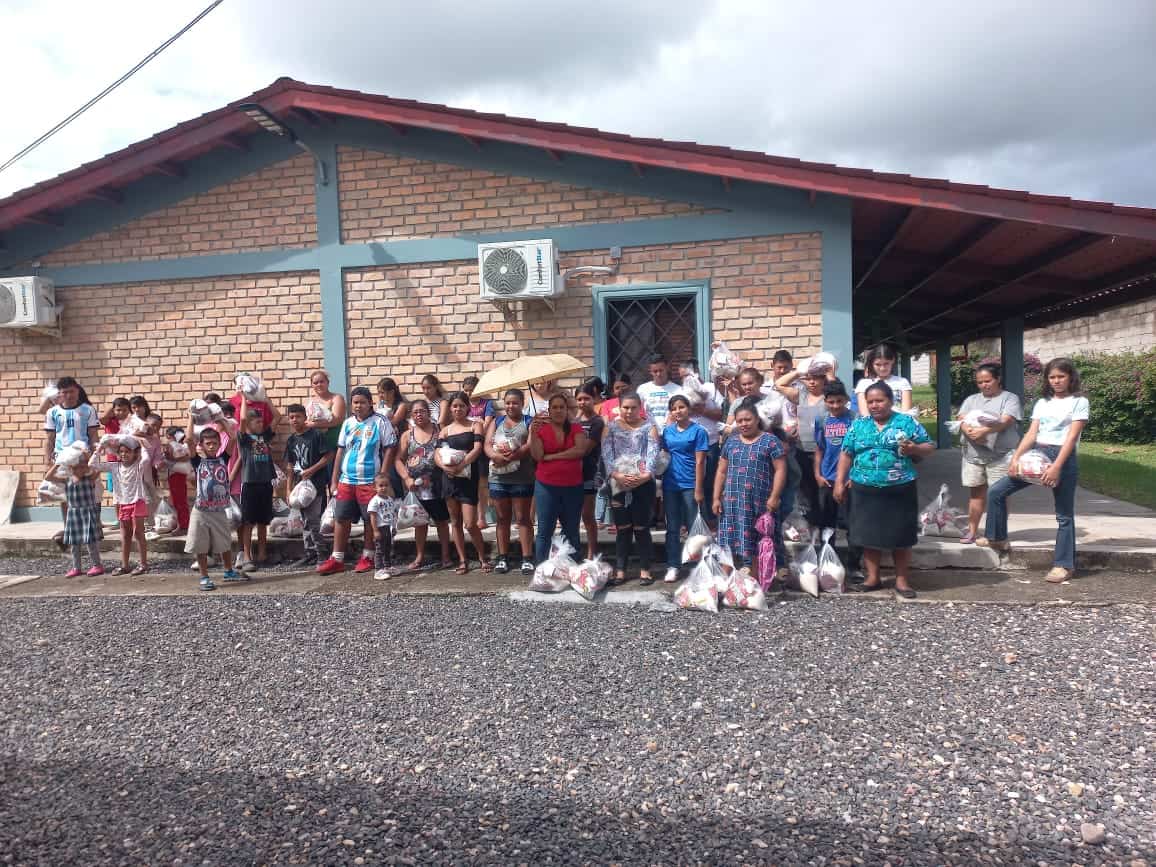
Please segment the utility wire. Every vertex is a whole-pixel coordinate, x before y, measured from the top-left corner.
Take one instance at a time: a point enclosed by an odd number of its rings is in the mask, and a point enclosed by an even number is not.
[[[102,91],[71,114],[10,158],[0,166],[0,173],[9,168],[68,125],[125,82],[182,36],[223,2],[223,0],[214,0],[209,5],[172,36],[142,59],[127,72]]]

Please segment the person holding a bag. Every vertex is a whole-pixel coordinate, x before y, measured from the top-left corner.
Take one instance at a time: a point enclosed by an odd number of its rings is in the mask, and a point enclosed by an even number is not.
[[[435,452],[435,464],[443,471],[446,488],[446,502],[450,517],[451,536],[460,561],[455,571],[460,575],[469,573],[469,561],[465,541],[467,532],[474,545],[484,573],[493,572],[493,565],[486,556],[485,544],[477,524],[477,513],[479,494],[479,475],[477,462],[483,453],[482,423],[470,417],[471,400],[466,392],[458,391],[448,398],[452,421],[441,432],[438,448]],[[458,463],[448,463],[442,458],[446,453],[459,455],[461,459]]]
[[[1077,450],[1080,437],[1091,415],[1088,399],[1080,394],[1080,377],[1072,361],[1063,357],[1048,361],[1043,372],[1042,398],[1034,405],[1031,424],[1011,458],[1008,474],[993,485],[988,493],[986,537],[976,541],[980,546],[1002,551],[1009,550],[1006,499],[1012,494],[1027,487],[1029,483],[1020,478],[1020,459],[1032,448],[1040,450],[1052,461],[1043,474],[1042,483],[1053,490],[1057,529],[1053,568],[1045,575],[1048,583],[1061,583],[1074,576],[1076,539],[1074,522],[1077,479]]]
[[[851,586],[864,592],[880,589],[882,583],[879,572],[883,550],[892,552],[896,570],[895,592],[905,598],[914,598],[916,594],[909,584],[910,549],[918,542],[918,507],[913,457],[924,457],[936,450],[925,429],[910,416],[894,408],[894,394],[886,382],[875,382],[867,387],[861,398],[870,415],[857,417],[843,439],[834,490],[835,501],[846,504],[850,491],[853,504],[849,517],[849,545],[863,548],[867,577],[864,583]]]
[[[1012,455],[1021,439],[1017,423],[1023,418],[1019,396],[1002,388],[1000,366],[986,362],[976,369],[974,380],[980,392],[966,398],[959,411],[962,451],[962,484],[969,489],[969,532],[960,539],[961,544],[971,544],[976,541],[980,520],[984,513],[989,486],[1006,477]],[[973,413],[992,420],[970,425],[966,419]]]
[[[666,571],[663,582],[672,583],[678,580],[678,572],[682,562],[680,532],[685,527],[688,531],[702,508],[705,498],[704,492],[706,461],[710,446],[706,429],[691,419],[689,400],[680,394],[668,400],[668,417],[670,421],[660,432],[661,445],[670,455],[670,464],[663,478],[666,538]]]
[[[654,466],[659,449],[657,433],[652,420],[640,417],[641,401],[637,393],[626,391],[619,396],[620,417],[606,426],[603,433],[602,456],[605,474],[611,491],[610,505],[616,534],[616,572],[612,583],[617,584],[626,580],[626,570],[632,547],[636,544],[640,565],[639,579],[645,587],[654,581],[650,571],[653,555],[653,545],[650,528],[656,493]],[[633,464],[629,470],[618,468],[628,463]]]
[[[407,491],[416,496],[436,528],[441,549],[441,560],[436,567],[447,566],[450,561],[449,513],[444,498],[443,477],[435,462],[434,455],[438,446],[439,426],[431,420],[431,407],[425,399],[417,399],[412,402],[410,410],[410,427],[402,434],[398,447],[395,467]],[[407,568],[412,571],[427,567],[424,557],[429,525],[419,524],[414,527],[415,559]]]
[[[584,495],[582,513],[582,520],[587,536],[587,558],[593,560],[598,552],[598,539],[599,523],[596,517],[596,500],[598,495],[601,460],[601,439],[606,420],[597,413],[596,403],[601,397],[601,380],[593,379],[585,382],[576,389],[575,394],[578,410],[575,422],[580,425],[587,439],[586,453],[582,460]]]
[[[537,533],[535,541],[536,562],[542,563],[548,558],[555,525],[560,522],[563,535],[574,550],[578,550],[580,520],[583,502],[583,483],[582,460],[586,452],[586,436],[580,425],[571,420],[568,396],[556,391],[549,399],[546,419],[535,419],[530,431],[530,452],[536,463],[534,496],[537,510]]]
[[[530,518],[530,505],[534,490],[534,465],[530,454],[528,421],[523,414],[524,394],[521,389],[511,388],[503,396],[505,414],[491,418],[487,424],[484,436],[486,452],[490,459],[489,494],[497,514],[496,536],[498,556],[494,571],[505,575],[509,570],[511,526],[516,523],[522,556],[521,573],[528,576],[534,572],[533,553],[533,530]]]
[[[310,428],[307,407],[301,404],[291,404],[286,409],[292,433],[287,440],[283,459],[287,491],[291,492],[295,485],[303,481],[307,482],[314,488],[315,496],[306,506],[300,508],[303,524],[302,534],[304,555],[292,564],[293,569],[313,566],[329,558],[329,545],[321,531],[321,519],[327,505],[329,468],[335,453],[329,446],[329,438],[326,432],[316,427]]]

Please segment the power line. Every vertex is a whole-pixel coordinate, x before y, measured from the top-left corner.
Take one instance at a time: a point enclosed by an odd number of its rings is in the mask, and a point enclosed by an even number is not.
[[[121,85],[176,41],[223,2],[223,0],[214,0],[177,32],[141,60],[127,72],[94,97],[49,130],[14,155],[0,166],[1,173],[13,165],[72,122]]]

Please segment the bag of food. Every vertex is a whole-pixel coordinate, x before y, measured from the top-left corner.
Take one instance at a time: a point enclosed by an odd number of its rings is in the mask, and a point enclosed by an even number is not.
[[[428,526],[430,522],[429,516],[418,497],[413,491],[409,491],[398,508],[396,520],[396,530],[402,530],[420,526]]]
[[[682,549],[681,562],[686,563],[696,562],[700,560],[706,547],[712,543],[713,535],[699,511],[692,523]]]
[[[670,453],[664,449],[660,449],[657,454],[655,459],[653,473],[654,478],[661,478],[665,473],[669,467],[670,463]]]
[[[47,381],[42,393],[42,402],[46,402],[48,401],[55,402],[59,397],[59,390],[54,381]]]
[[[755,527],[756,531],[760,536],[757,547],[756,562],[756,572],[759,585],[765,592],[773,586],[777,570],[777,559],[774,540],[775,516],[770,512],[765,512],[756,520]]]
[[[189,412],[195,424],[202,425],[208,424],[213,418],[210,408],[210,404],[199,398],[191,401],[189,405]]]
[[[81,442],[75,442],[64,447],[56,457],[56,464],[63,467],[73,467],[88,461],[90,453],[87,445]]]
[[[286,478],[282,467],[278,464],[274,464],[275,473],[274,474],[274,478],[272,483],[275,490],[284,485]]]
[[[1023,454],[1018,461],[1019,478],[1028,483],[1039,485],[1043,485],[1043,474],[1052,467],[1053,461],[1044,451],[1033,449]]]
[[[303,479],[296,484],[290,492],[288,500],[290,508],[303,509],[308,508],[316,498],[317,494],[316,487],[312,481],[308,479]]]
[[[764,592],[759,583],[750,573],[749,569],[744,567],[731,573],[726,589],[722,595],[721,600],[724,606],[730,607],[764,611],[768,608]]]
[[[549,557],[536,567],[529,585],[530,590],[541,592],[560,592],[570,587],[573,571],[577,568],[572,556],[575,551],[561,534],[553,536]]]
[[[65,485],[46,479],[39,484],[37,491],[37,495],[38,503],[56,503],[65,501]]]
[[[764,428],[781,425],[784,411],[782,395],[774,392],[765,396],[756,406],[756,411]]]
[[[740,358],[736,354],[729,350],[724,342],[720,341],[712,344],[712,352],[708,364],[709,373],[712,379],[736,377],[741,369],[742,365]]]
[[[971,427],[982,427],[999,423],[1000,419],[999,417],[987,411],[981,410],[974,410],[967,413],[962,420],[962,423]],[[982,437],[982,444],[989,449],[993,448],[1000,432],[992,432]]]
[[[154,516],[154,526],[157,533],[166,534],[177,530],[178,520],[177,514],[173,506],[169,503],[167,499],[161,499],[157,506]]]
[[[724,592],[728,585],[730,575],[734,570],[734,560],[728,547],[714,543],[709,546],[704,550],[703,561],[707,562],[716,581],[716,590],[720,593]]]
[[[795,507],[787,516],[783,522],[783,535],[785,540],[792,542],[800,542],[810,538],[811,528],[799,509]]]
[[[835,532],[833,528],[823,529],[823,545],[819,557],[819,571],[818,575],[819,587],[822,592],[840,594],[844,592],[846,571],[838,555],[830,541]]]
[[[804,547],[799,555],[792,564],[792,577],[798,588],[817,598],[819,594],[819,567],[818,558],[813,542]]]
[[[707,391],[700,377],[696,373],[688,372],[682,376],[680,386],[682,391],[691,405],[699,405],[704,404],[708,396]]]
[[[332,536],[334,532],[336,507],[337,502],[335,497],[330,499],[322,515],[320,523],[320,531],[323,535]]]
[[[288,517],[286,519],[285,536],[293,538],[303,536],[304,526],[304,521],[303,516],[300,510],[295,508],[290,510]]]
[[[713,561],[705,557],[694,568],[675,593],[675,601],[679,608],[706,611],[713,613],[718,613],[718,582]]]
[[[967,517],[960,510],[949,505],[950,496],[948,483],[943,483],[936,497],[919,515],[920,531],[921,535],[960,538],[968,528]]]
[[[630,454],[628,455],[622,455],[616,458],[612,465],[612,471],[617,473],[637,475],[645,470],[645,463],[641,455],[637,454]],[[610,483],[612,494],[619,494],[623,489],[616,479],[611,478]]]
[[[456,467],[464,461],[466,456],[466,452],[454,449],[447,444],[439,447],[438,452],[443,468],[447,468]]]
[[[242,525],[242,513],[239,505],[235,499],[230,499],[229,505],[226,508],[225,512],[231,526],[235,530]]]
[[[248,400],[255,401],[266,401],[267,397],[264,386],[261,380],[257,375],[248,373],[238,373],[234,379],[234,383],[236,390],[245,396]]]
[[[831,375],[837,370],[837,361],[835,357],[832,353],[821,351],[808,361],[805,366],[800,365],[800,370],[812,376]]]
[[[612,568],[610,564],[603,561],[601,555],[597,555],[592,559],[585,560],[571,569],[570,586],[587,600],[593,600],[595,594],[605,587],[612,573]]]
[[[495,432],[492,441],[495,450],[500,451],[513,452],[521,445],[506,435],[504,425],[500,425]],[[515,460],[504,465],[490,464],[490,475],[505,475],[516,471],[520,465],[520,460]]]
[[[268,526],[268,534],[274,537],[287,538],[289,534],[287,529],[289,520],[288,517],[275,517],[270,522]]]

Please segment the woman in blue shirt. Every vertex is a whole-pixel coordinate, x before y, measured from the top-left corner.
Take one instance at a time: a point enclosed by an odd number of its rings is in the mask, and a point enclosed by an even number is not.
[[[906,599],[916,595],[908,583],[910,550],[918,541],[918,507],[913,459],[931,454],[935,448],[924,428],[907,414],[893,411],[893,392],[885,382],[875,382],[866,389],[863,399],[869,415],[857,418],[843,440],[834,491],[834,498],[841,503],[847,500],[849,478],[853,504],[849,517],[849,543],[863,548],[867,576],[866,583],[850,586],[861,591],[873,591],[882,586],[879,570],[883,551],[892,551],[896,572],[895,592]]]
[[[665,582],[672,583],[678,580],[678,569],[681,564],[681,547],[680,532],[683,527],[690,528],[704,501],[704,480],[709,441],[705,428],[690,419],[690,404],[686,397],[677,394],[668,400],[668,424],[663,427],[660,435],[663,448],[670,454],[670,464],[663,478],[663,499],[665,504],[666,550],[667,569],[664,578]]]

